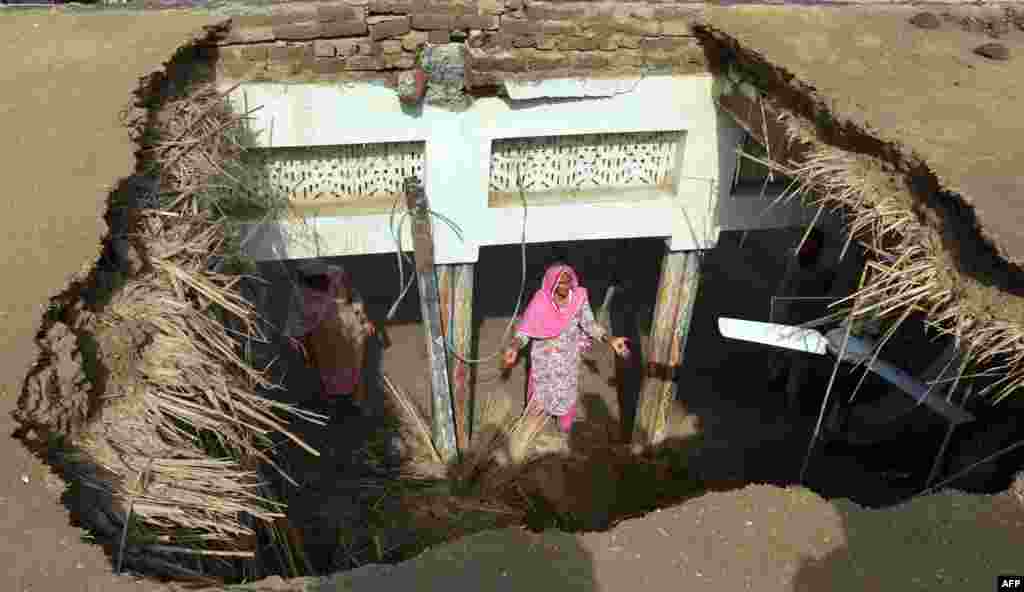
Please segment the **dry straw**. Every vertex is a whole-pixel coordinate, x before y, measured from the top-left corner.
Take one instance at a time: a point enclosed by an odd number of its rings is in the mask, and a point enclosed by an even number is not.
[[[987,369],[972,376],[997,377],[981,392],[991,394],[997,403],[1024,384],[1024,332],[1019,322],[999,317],[999,311],[977,295],[983,292],[974,279],[961,275],[945,249],[937,230],[922,221],[913,209],[914,198],[877,159],[820,143],[809,124],[785,110],[778,109],[790,139],[809,148],[801,163],[781,163],[748,155],[743,155],[789,177],[793,181],[778,201],[801,199],[818,208],[819,215],[827,209],[844,211],[848,220],[849,241],[858,240],[866,249],[868,258],[861,287],[856,293],[832,305],[838,309],[837,316],[856,321],[884,319],[889,328],[875,351],[875,356],[904,321],[914,315],[922,315],[932,328],[955,339],[964,355],[959,380],[968,367]]]
[[[284,511],[258,470],[260,464],[280,470],[271,456],[272,435],[282,436],[314,455],[318,453],[288,429],[287,415],[316,422],[315,416],[259,394],[276,388],[264,372],[253,367],[242,357],[238,336],[262,341],[255,309],[238,292],[239,275],[214,271],[231,249],[231,223],[207,189],[211,183],[232,183],[228,165],[238,162],[242,148],[237,137],[246,115],[233,113],[224,94],[207,85],[161,108],[155,144],[148,154],[164,191],[160,201],[136,212],[135,238],[144,246],[148,265],[130,279],[96,317],[92,328],[101,346],[117,342],[128,327],[145,338],[130,344],[132,361],[111,374],[101,411],[76,441],[75,467],[88,467],[77,475],[88,486],[104,491],[112,504],[107,513],[118,519],[127,535],[119,546],[117,561],[174,577],[192,578],[238,572],[236,560],[257,557],[255,525],[262,525],[294,575],[302,575],[301,550],[289,548],[288,539],[276,530]],[[235,184],[236,202],[268,199],[240,182]]]

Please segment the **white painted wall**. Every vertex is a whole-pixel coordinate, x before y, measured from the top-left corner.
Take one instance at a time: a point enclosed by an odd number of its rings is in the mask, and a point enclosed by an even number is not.
[[[261,146],[272,147],[411,141],[426,141],[424,185],[432,208],[455,222],[463,230],[463,242],[445,224],[434,222],[436,263],[476,262],[480,246],[519,243],[522,231],[522,208],[488,208],[488,187],[491,140],[502,138],[571,134],[686,130],[676,195],[628,203],[570,204],[529,207],[527,226],[527,242],[666,236],[672,251],[713,248],[720,230],[787,226],[799,223],[806,215],[797,208],[781,209],[766,217],[753,214],[757,204],[748,198],[734,200],[729,191],[736,161],[734,149],[743,132],[715,110],[710,74],[682,77],[647,77],[615,90],[612,96],[573,100],[509,101],[497,98],[478,99],[466,112],[456,113],[428,106],[414,113],[404,111],[392,89],[369,85],[305,85],[270,83],[245,83],[231,95],[238,106],[259,107],[252,122]],[[393,252],[395,247],[386,215],[314,216],[302,223],[280,222],[256,229],[246,248],[258,260]],[[566,81],[552,81],[531,90],[535,97],[545,95],[543,85],[552,84],[553,94],[565,94]],[[407,235],[402,248],[412,248]]]

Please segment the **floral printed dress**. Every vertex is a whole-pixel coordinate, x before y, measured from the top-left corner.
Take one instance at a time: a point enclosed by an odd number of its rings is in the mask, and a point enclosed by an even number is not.
[[[573,319],[557,337],[542,340],[534,338],[531,350],[532,364],[528,387],[529,400],[541,405],[549,415],[562,416],[573,412],[578,399],[581,353],[589,350],[594,339],[600,340],[607,335],[607,330],[597,323],[589,303],[585,302],[578,310]],[[532,340],[520,331],[516,335],[519,346],[524,347]]]

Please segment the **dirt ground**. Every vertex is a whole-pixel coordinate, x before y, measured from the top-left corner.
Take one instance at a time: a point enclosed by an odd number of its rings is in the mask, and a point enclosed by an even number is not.
[[[1024,97],[1024,79],[1019,74],[1024,53],[1024,32],[1012,23],[998,41],[981,32],[966,32],[958,23],[942,18],[938,29],[919,29],[906,21],[920,10],[974,17],[1003,16],[1001,6],[947,6],[913,7],[848,6],[836,11],[829,7],[761,6],[710,7],[704,15],[708,22],[795,77],[795,81],[807,86],[840,124],[848,122],[899,149],[905,157],[923,160],[945,189],[960,193],[974,211],[959,214],[976,216],[983,232],[992,238],[1011,262],[1024,256],[1019,196],[1024,190],[1024,179],[1017,174],[1024,159],[1019,137],[1024,130],[1022,121],[1005,118]],[[995,61],[973,53],[975,47],[995,41],[1009,47],[1010,61]]]
[[[802,489],[756,485],[723,493],[715,492],[640,519],[623,521],[614,530],[577,535],[557,532],[534,535],[518,529],[494,530],[441,546],[397,567],[370,567],[318,581],[258,585],[263,589],[286,589],[311,582],[307,589],[388,589],[404,584],[421,589],[560,587],[579,590],[619,590],[641,583],[654,590],[751,588],[772,590],[869,589],[983,589],[999,573],[1021,572],[1019,552],[1024,515],[1008,498],[946,494],[925,498],[906,508],[869,512],[847,502],[830,503]],[[105,228],[101,219],[108,190],[133,169],[132,147],[117,117],[141,75],[156,70],[184,40],[213,18],[185,14],[72,16],[33,12],[0,21],[0,38],[13,58],[0,76],[8,99],[0,108],[0,123],[19,158],[7,185],[5,278],[10,278],[3,300],[3,425],[8,435],[16,428],[10,418],[25,373],[37,353],[33,340],[47,301],[94,264]],[[681,431],[672,435],[704,485],[716,489],[731,489],[758,482],[792,483],[799,465],[810,424],[785,420],[780,411],[781,396],[755,386],[767,361],[760,348],[717,340],[713,322],[716,315],[761,316],[780,268],[772,259],[777,244],[760,244],[756,236],[742,248],[722,249],[705,266],[705,291],[698,303],[676,416]],[[59,499],[63,485],[16,441],[9,439],[0,484],[0,561],[11,590],[127,591],[160,589],[159,584],[114,577],[101,548],[80,542],[83,532],[71,525]],[[318,464],[305,464],[302,487],[288,500],[303,513],[306,540],[335,539],[355,498],[366,504],[383,498],[371,473],[346,484],[338,476],[364,467],[352,460],[353,443],[362,440],[358,421],[341,430],[306,431],[313,443],[326,452]],[[610,356],[598,355],[584,382],[584,422],[564,447],[583,457],[615,441],[620,417],[630,402],[614,382]],[[482,301],[481,355],[495,350],[518,285],[514,253],[482,254],[483,281],[492,297]],[[384,353],[383,367],[411,392],[424,394],[422,339],[414,320],[418,305],[410,297],[389,329],[394,346]],[[622,480],[602,478],[603,457],[591,455],[581,474],[564,474],[565,498],[583,500],[574,510],[611,520]],[[825,463],[833,492],[845,496],[879,478],[858,467],[857,458],[834,458]],[[586,249],[565,252],[597,299],[611,276],[605,252]],[[649,316],[656,257],[643,258],[627,277],[637,317]],[[523,366],[503,382],[490,367],[481,370],[480,387],[517,402],[523,398]],[[396,286],[383,274],[385,281],[371,282],[364,292],[380,316]],[[295,374],[289,395],[298,403],[314,392],[308,375]],[[373,277],[383,260],[346,261],[357,276]],[[644,327],[625,316],[616,321],[637,338]],[[531,249],[534,269],[553,253]],[[662,246],[655,241],[642,247],[655,254]],[[86,146],[68,138],[89,138]]]
[[[0,431],[7,438],[0,472],[0,569],[5,575],[4,589],[21,592],[50,590],[89,591],[153,590],[154,585],[113,578],[109,561],[99,547],[79,542],[83,532],[71,526],[59,499],[63,487],[45,466],[10,436],[16,428],[11,418],[25,374],[38,353],[33,339],[49,300],[95,263],[106,228],[103,219],[109,190],[134,168],[133,147],[119,117],[143,75],[159,70],[177,48],[214,19],[201,15],[72,16],[36,11],[4,14],[0,22],[0,44],[9,58],[0,72],[4,95],[0,105],[0,124],[7,148],[3,212],[0,223],[4,244],[0,272],[7,280],[0,308],[0,339],[5,345],[1,362]]]
[[[596,349],[583,373],[581,419],[568,439],[548,429],[537,442],[546,462],[536,473],[536,493],[550,501],[550,510],[572,518],[556,524],[576,531],[604,530],[625,519],[711,491],[729,491],[752,484],[772,484],[784,487],[795,485],[814,423],[817,402],[809,400],[809,412],[797,417],[784,412],[783,393],[764,387],[770,356],[759,346],[721,339],[714,321],[721,315],[749,318],[767,318],[772,293],[784,270],[784,253],[800,239],[798,230],[751,232],[740,245],[740,233],[724,234],[718,248],[706,258],[676,404],[672,410],[672,430],[663,449],[665,463],[645,473],[624,449],[623,424],[629,425],[636,400],[636,372],[616,367],[610,353]],[[423,542],[450,540],[429,530],[441,524],[419,524],[413,519],[397,519],[397,524],[368,526],[369,519],[358,501],[399,516],[406,511],[384,491],[365,486],[380,477],[359,458],[375,429],[373,420],[347,419],[341,426],[295,426],[324,456],[317,460],[297,450],[288,454],[290,471],[304,484],[298,489],[287,488],[291,519],[310,548],[321,550],[312,562],[322,571],[350,569],[379,559],[369,542],[372,531],[387,539],[385,559],[397,560],[426,546]],[[531,294],[546,263],[560,257],[576,265],[598,306],[611,280],[627,288],[627,295],[612,305],[613,332],[629,336],[642,346],[653,303],[657,265],[664,242],[653,239],[531,246],[528,251],[527,294]],[[808,478],[810,488],[829,498],[850,498],[872,506],[891,504],[920,488],[938,443],[932,431],[871,449],[872,463],[860,451],[833,446],[814,456]],[[392,256],[370,256],[331,260],[347,266],[392,345],[381,353],[381,368],[426,410],[429,379],[415,293],[408,295],[391,323],[383,318],[397,290],[397,269]],[[519,285],[518,247],[484,248],[477,268],[478,348],[472,357],[487,357],[500,347]],[[492,396],[518,411],[524,402],[526,370],[522,363],[504,377],[493,360],[478,367],[477,404]],[[287,369],[285,400],[302,405],[315,403],[316,374],[300,366],[293,355],[278,348],[256,363],[267,363],[276,354]],[[277,325],[283,321],[288,288],[284,275],[290,263],[261,263],[261,271],[272,287],[260,298],[270,305],[267,318]],[[458,532],[468,534],[504,524],[483,513],[458,525]],[[814,530],[820,518],[802,513],[791,517],[792,527]],[[743,490],[753,507],[774,489]],[[780,562],[778,570],[793,570],[799,562],[794,558]],[[851,387],[858,377],[849,375],[837,390]],[[657,522],[663,511],[648,516]],[[902,456],[902,465],[888,461]]]

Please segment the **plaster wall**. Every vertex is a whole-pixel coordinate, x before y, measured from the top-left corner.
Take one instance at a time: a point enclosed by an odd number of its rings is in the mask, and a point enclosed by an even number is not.
[[[564,97],[567,81],[544,81],[565,98],[542,98],[518,101],[494,97],[477,99],[467,111],[455,112],[427,105],[413,109],[402,106],[392,88],[363,84],[314,84],[246,83],[231,94],[238,107],[260,107],[251,122],[261,148],[419,141],[425,142],[424,183],[431,208],[454,222],[462,230],[462,239],[444,223],[434,222],[436,263],[476,262],[480,246],[518,243],[522,237],[523,207],[488,207],[490,147],[494,139],[539,136],[684,130],[674,193],[631,194],[629,200],[570,201],[528,205],[526,239],[528,243],[616,238],[665,237],[671,250],[712,249],[721,230],[789,226],[807,218],[799,207],[781,207],[764,216],[765,201],[729,194],[735,166],[734,148],[742,138],[742,131],[716,110],[712,96],[712,77],[705,74],[687,76],[653,76],[632,80],[604,96],[581,98]],[[385,253],[396,249],[387,213],[305,212],[304,221],[273,222],[254,229],[247,248],[256,260]],[[411,249],[407,223],[403,230],[403,249]],[[544,87],[532,93],[544,97]]]

